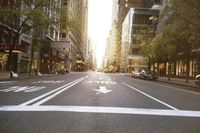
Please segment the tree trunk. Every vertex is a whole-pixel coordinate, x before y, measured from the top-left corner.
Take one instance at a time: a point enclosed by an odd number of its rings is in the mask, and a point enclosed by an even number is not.
[[[196,74],[200,74],[200,59],[199,57],[198,59],[198,68],[197,69],[198,73]],[[198,56],[200,57],[200,55]],[[195,74],[195,76],[196,76],[196,75]]]
[[[169,62],[168,71],[168,80],[170,80],[171,76],[171,62]]]
[[[8,61],[8,68],[9,72],[12,71],[13,71],[12,58],[12,48],[10,46],[9,48]]]
[[[29,69],[29,77],[31,75],[32,69],[33,60],[34,52],[34,40],[31,46],[31,57]],[[34,70],[34,72],[35,72],[35,71]]]
[[[176,69],[177,65],[175,60],[174,63],[174,72],[173,76],[176,76]]]
[[[189,77],[190,65],[190,57],[188,55],[186,58],[186,83],[190,82],[189,81]]]
[[[190,44],[188,44],[187,43],[185,52],[186,58],[186,83],[190,82],[189,81],[189,78],[190,66],[191,50],[192,48]]]
[[[158,60],[157,67],[157,71],[159,77],[160,75],[160,67],[159,66],[160,64]]]
[[[167,62],[165,60],[164,65],[164,76],[168,75],[166,74],[167,70],[166,72],[167,68]]]
[[[148,65],[150,71],[151,68],[151,58],[152,57],[148,56],[149,60],[149,64]]]

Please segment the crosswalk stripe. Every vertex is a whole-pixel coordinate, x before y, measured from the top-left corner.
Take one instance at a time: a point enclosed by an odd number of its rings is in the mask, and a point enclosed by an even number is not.
[[[139,115],[158,116],[164,116],[183,117],[189,117],[200,118],[200,111],[181,110],[172,110],[158,109],[154,109],[136,108],[132,108],[114,107],[105,107],[87,106],[50,106],[45,105],[41,106],[4,106],[0,107],[0,112],[10,111],[15,112],[13,111],[34,112],[70,112],[89,113],[94,113],[113,114],[134,115]]]

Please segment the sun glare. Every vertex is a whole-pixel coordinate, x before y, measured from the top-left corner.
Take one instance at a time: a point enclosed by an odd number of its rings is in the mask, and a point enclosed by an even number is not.
[[[102,66],[103,59],[104,59],[106,43],[106,38],[108,38],[110,28],[111,28],[112,9],[112,0],[89,0],[89,12],[88,17],[89,15],[88,26],[88,32],[89,36],[93,41],[96,48],[95,52],[96,51],[95,55],[97,60],[97,66],[98,68]]]

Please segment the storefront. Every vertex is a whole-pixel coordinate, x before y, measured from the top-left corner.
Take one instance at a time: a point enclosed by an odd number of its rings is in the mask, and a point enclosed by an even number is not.
[[[0,71],[9,71],[8,60],[9,53],[9,49],[12,49],[12,55],[11,60],[10,62],[12,63],[12,67],[13,71],[17,72],[18,64],[18,54],[23,51],[24,51],[24,50],[23,46],[19,45],[15,45],[3,44],[1,42],[0,47]]]
[[[0,71],[6,71],[6,67],[8,59],[8,54],[3,52],[0,52]]]
[[[51,72],[50,68],[51,62],[51,47],[50,49],[49,45],[45,46],[42,46],[40,50],[40,70],[38,70],[42,73],[50,73]]]
[[[77,60],[76,63],[75,68],[77,69],[74,71],[86,71],[87,67],[86,63],[81,60]]]
[[[148,58],[142,56],[136,55],[138,56],[130,55],[128,57],[128,72],[130,73],[132,71],[146,69],[148,68],[148,64],[147,66],[148,62]]]

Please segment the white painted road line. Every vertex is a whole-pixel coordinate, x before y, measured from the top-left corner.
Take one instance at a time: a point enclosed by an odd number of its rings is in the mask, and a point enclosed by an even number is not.
[[[12,111],[12,112],[16,111],[31,112],[70,112],[89,113],[94,113],[113,114],[117,114],[136,115],[140,115],[159,116],[165,116],[184,117],[189,117],[200,118],[200,111],[179,110],[171,110],[157,109],[153,109],[135,108],[131,108],[113,107],[104,107],[86,106],[1,106],[0,109],[1,112]]]
[[[158,84],[154,83],[150,83],[156,85],[167,88],[171,88],[172,89],[181,91],[193,94],[200,95],[200,93],[192,91],[185,90],[180,88],[177,88],[169,86]]]
[[[164,102],[149,95],[131,86],[127,84],[122,82],[122,84],[123,84],[128,87],[131,88],[136,91],[154,100],[170,108],[174,110],[178,110],[178,109]]]
[[[162,85],[158,83],[146,82],[145,83],[150,84],[151,84],[163,87],[168,88],[169,88],[180,91],[189,93],[193,94],[200,95],[200,93],[198,92],[186,90],[179,88],[165,85]],[[137,80],[137,82],[144,83],[144,82],[144,80]]]
[[[21,104],[19,105],[21,106],[25,106],[35,102],[49,95],[58,91],[63,88],[68,86],[76,82],[76,81],[80,81],[78,80],[82,79],[86,77],[82,77],[83,78],[80,78],[69,83],[56,89],[46,93],[42,95],[28,101]],[[85,76],[87,77],[89,76]]]
[[[55,97],[61,93],[65,91],[71,87],[77,84],[87,78],[88,77],[85,77],[83,78],[68,86],[67,87],[60,90],[55,93],[54,93],[51,95],[41,100],[34,104],[33,105],[33,106],[37,106],[42,104],[51,99]]]

